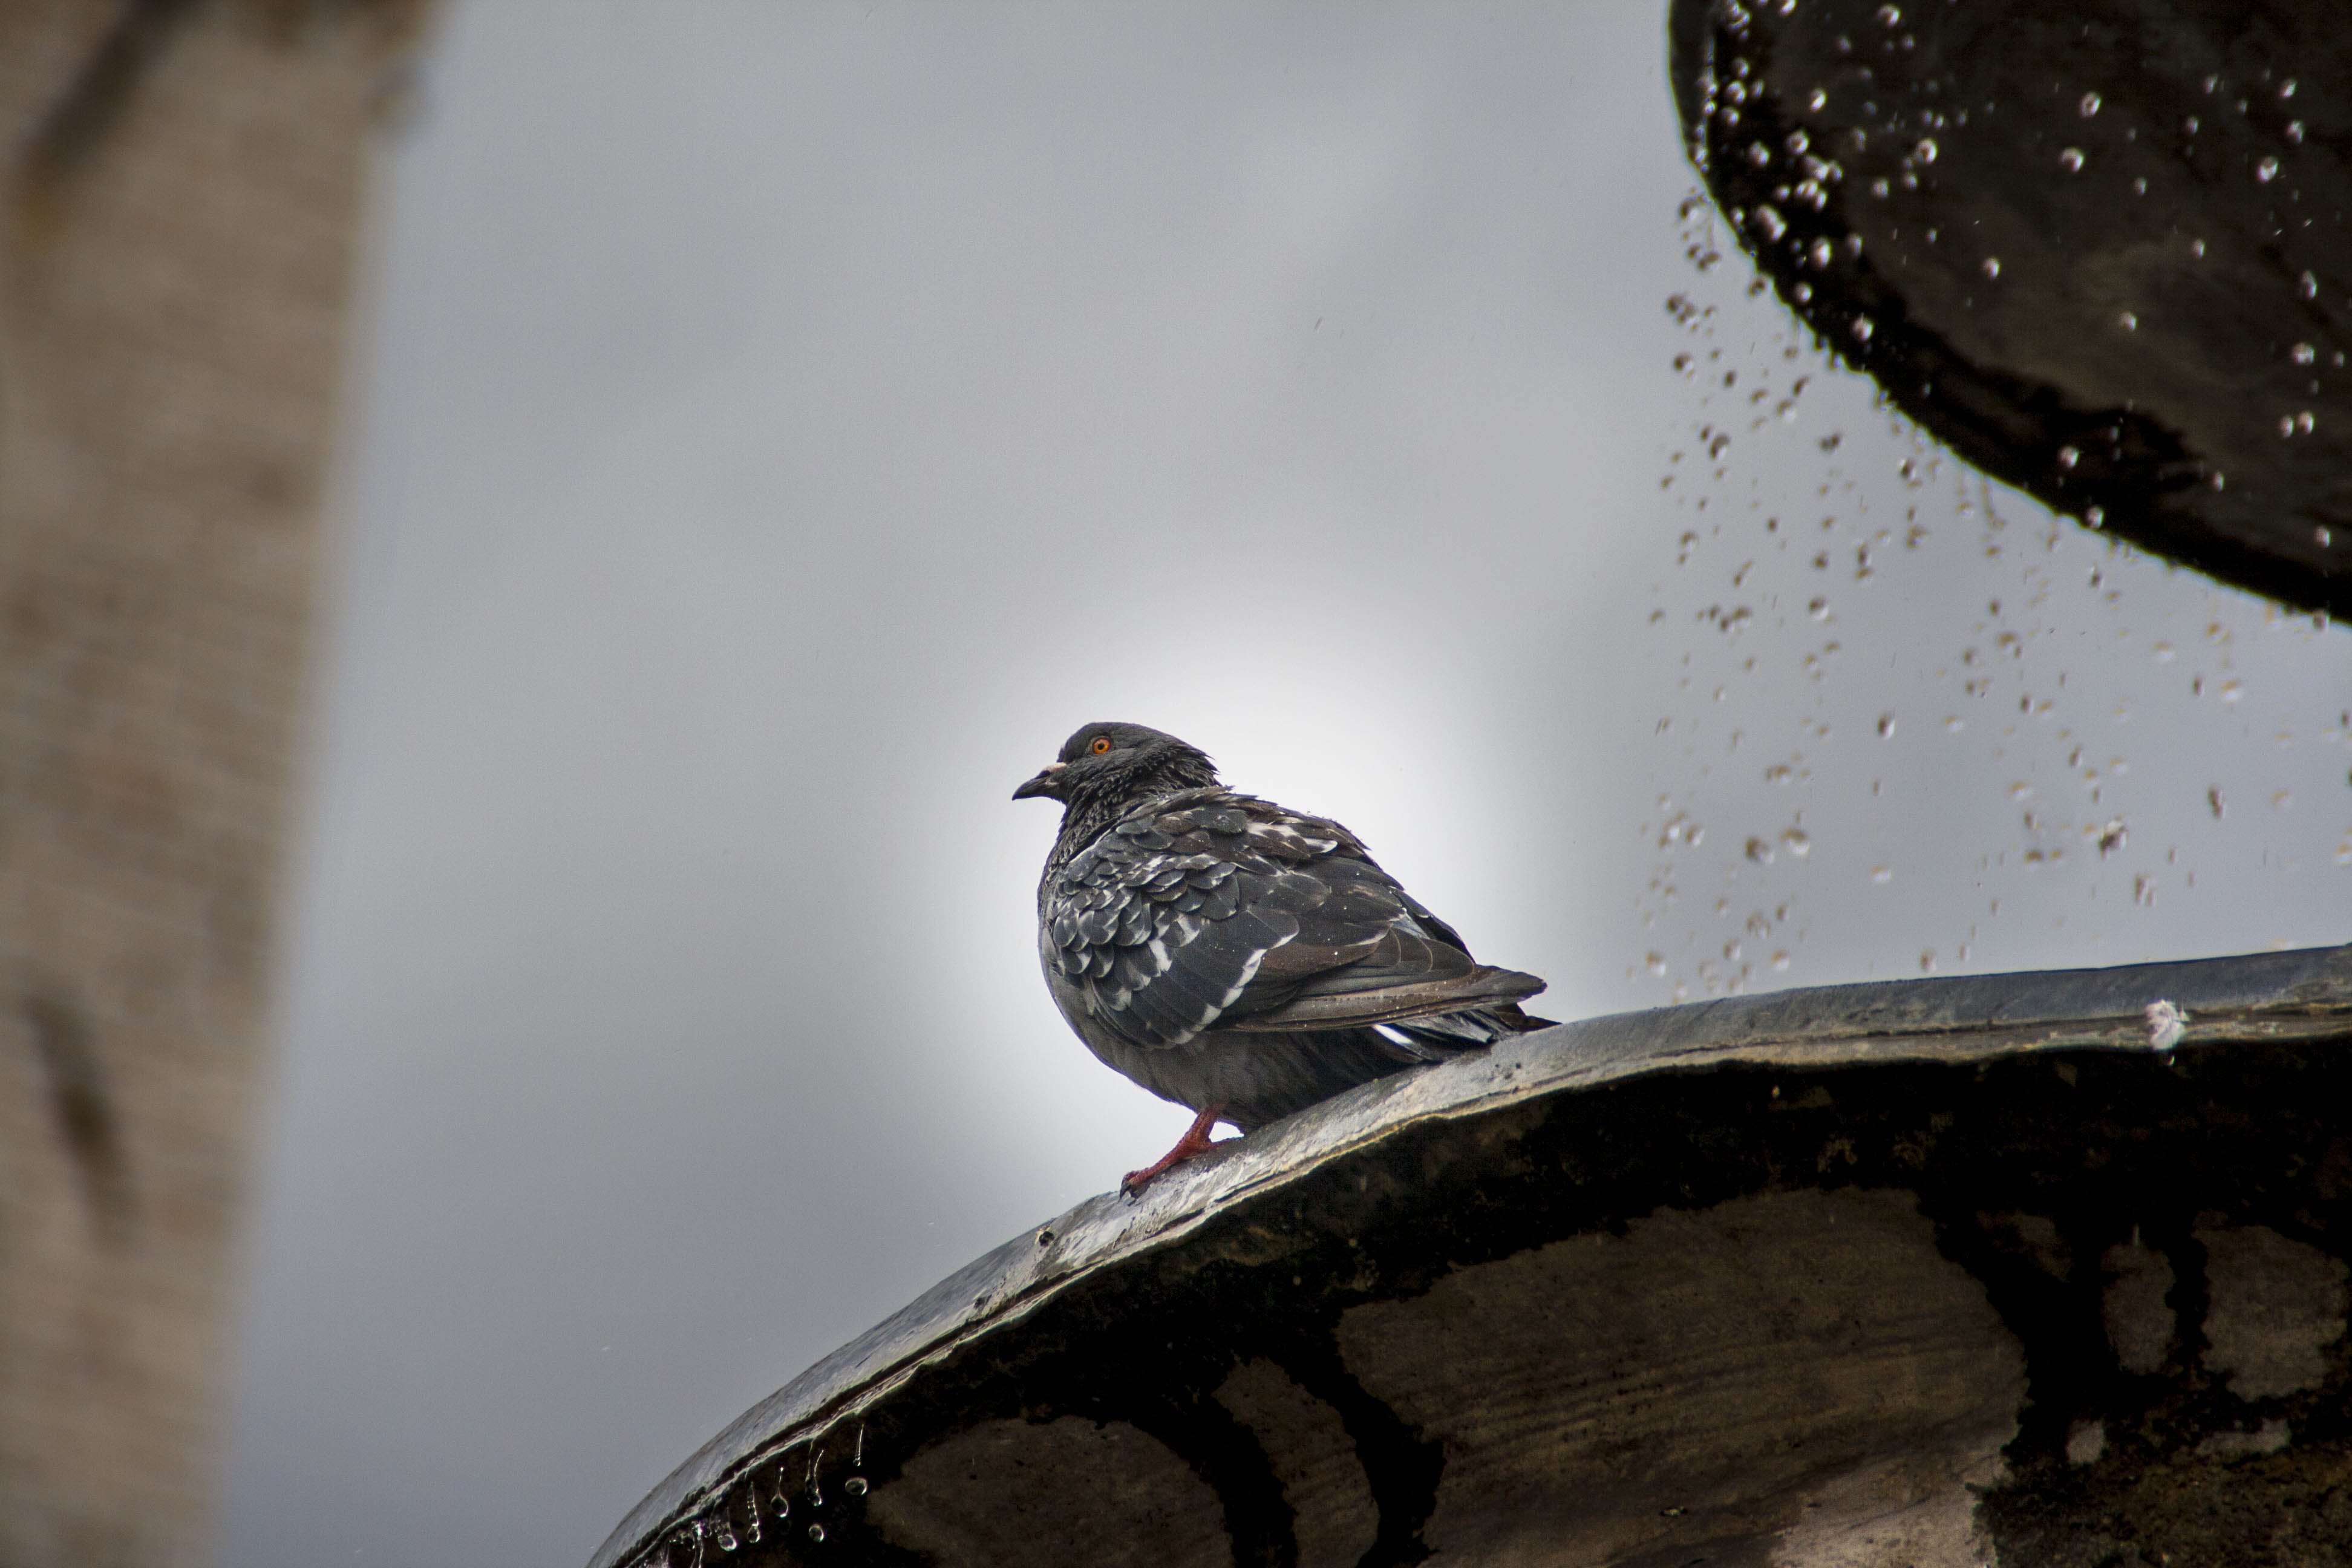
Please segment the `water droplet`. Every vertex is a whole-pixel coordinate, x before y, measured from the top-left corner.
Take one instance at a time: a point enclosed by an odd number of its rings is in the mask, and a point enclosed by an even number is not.
[[[1922,164],[1932,164],[1937,159],[1939,151],[1934,139],[1922,139],[1915,145],[1914,155]]]
[[[2080,458],[2080,451],[2075,447],[2070,445],[2062,447],[2057,452],[2057,460],[2060,468],[2070,470],[2076,467]]]
[[[1922,973],[1933,973],[1937,966],[1937,954],[1933,949],[1922,950],[1919,958],[1919,967]]]
[[[2084,93],[2079,102],[2078,109],[2081,117],[2087,119],[2095,116],[2101,108],[2101,100],[2099,94],[2095,91]]]
[[[2240,700],[2243,694],[2242,689],[2238,681],[2234,679],[2224,681],[2220,694],[2224,703],[2234,703]]]
[[[2152,877],[2143,873],[2135,877],[2134,887],[2135,903],[2142,907],[2152,907],[2155,901],[2156,885]]]
[[[1964,721],[1957,715],[1948,715],[1943,724],[1948,732],[1957,732],[1964,729]]]
[[[2292,346],[2291,356],[2295,363],[2305,365],[2312,364],[2316,357],[2316,351],[2312,343],[2305,342],[2299,342]]]
[[[2069,147],[2061,152],[2060,158],[2061,164],[2070,173],[2077,173],[2084,166],[2084,155],[2079,148]]]
[[[2298,120],[2290,122],[2284,129],[2284,134],[2291,143],[2301,145],[2305,138],[2305,122]]]
[[[2259,161],[2255,167],[2254,174],[2259,183],[2269,183],[2276,177],[2280,171],[2280,164],[2275,157],[2266,155]]]
[[[1872,337],[1874,328],[1871,319],[1866,316],[1856,316],[1849,326],[1851,332],[1857,342],[1867,342]]]
[[[1809,854],[1811,846],[1809,837],[1801,828],[1792,827],[1783,830],[1780,836],[1781,846],[1791,856],[1801,859]]]
[[[2211,816],[2216,820],[2223,820],[2226,813],[2226,798],[2219,786],[2210,787],[2207,795],[2207,801]]]
[[[1807,608],[1810,616],[1817,621],[1826,620],[1829,613],[1828,605],[1825,597],[1816,596],[1809,602]]]
[[[2293,416],[2284,416],[2278,421],[2281,437],[2290,437],[2295,433],[2296,422]]]
[[[2300,430],[2306,435],[2312,433],[2315,427],[2315,416],[2312,410],[2303,410],[2295,416]]]
[[[1834,247],[1829,239],[1823,237],[1814,240],[1810,251],[1810,258],[1815,269],[1824,269],[1830,266],[1834,257]]]
[[[1770,967],[1777,972],[1786,971],[1790,965],[1791,956],[1784,950],[1775,952],[1770,960]]]
[[[1808,109],[1817,112],[1824,109],[1827,101],[1826,91],[1819,87],[1812,90],[1808,100]]]
[[[1760,169],[1769,165],[1772,155],[1769,148],[1759,141],[1751,143],[1748,151],[1748,158],[1753,166]]]
[[[1901,17],[1901,11],[1895,5],[1881,5],[1876,13],[1876,18],[1882,26],[1892,28],[1899,24]]]
[[[2296,79],[2291,78],[2285,79],[2280,87],[2278,96],[2283,100],[2291,99],[2295,93],[2298,85]]]
[[[2135,331],[2138,322],[2135,311],[2124,310],[2117,315],[2117,325],[2126,331]]]
[[[2204,241],[2200,237],[2191,239],[2189,247],[2190,253],[2193,258],[2201,258],[2206,255],[2206,246]]]
[[[1982,269],[1985,277],[1990,279],[1998,278],[2001,268],[2001,264],[1999,258],[1987,257],[1982,263]]]
[[[1784,143],[1790,153],[1800,155],[1806,152],[1810,144],[1807,133],[1801,128],[1790,132]]]
[[[2302,273],[2298,281],[2298,289],[2303,298],[2307,300],[2315,298],[2318,288],[2315,277],[2310,270],[2306,269]]]
[[[812,1542],[822,1543],[826,1538],[826,1528],[821,1523],[812,1523],[808,1528],[808,1538]]]
[[[2125,847],[2127,841],[2126,825],[2121,817],[2110,819],[2100,830],[2096,841],[2097,849],[2102,858]]]
[[[2086,509],[2084,514],[2084,520],[2088,526],[2095,530],[2103,527],[2105,515],[2103,507],[2093,505]]]
[[[1870,879],[1874,884],[1885,884],[1890,882],[1893,875],[1891,868],[1883,865],[1873,867],[1869,874]]]
[[[869,1489],[867,1480],[863,1476],[852,1476],[844,1482],[844,1489],[850,1496],[866,1496]]]
[[[1773,851],[1769,842],[1759,837],[1751,837],[1745,844],[1745,855],[1749,860],[1760,865],[1770,864],[1773,858]],[[1726,952],[1727,958],[1735,955]]]
[[[1774,207],[1765,205],[1756,207],[1754,214],[1755,224],[1769,241],[1778,241],[1787,231],[1786,222]]]
[[[1881,715],[1877,721],[1877,731],[1882,738],[1891,738],[1896,728],[1896,716],[1890,711]]]
[[[1650,973],[1656,977],[1664,977],[1667,972],[1667,963],[1664,954],[1654,951],[1647,954],[1645,962]]]
[[[1884,200],[1889,196],[1891,190],[1890,181],[1883,175],[1873,180],[1870,187],[1871,193],[1874,198]]]
[[[2332,547],[2332,530],[2325,525],[2315,527],[2314,533],[2315,542],[2323,549]]]

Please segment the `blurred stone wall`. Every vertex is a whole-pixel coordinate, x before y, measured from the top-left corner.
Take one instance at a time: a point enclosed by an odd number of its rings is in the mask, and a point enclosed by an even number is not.
[[[422,20],[423,0],[7,0],[0,5],[0,144],[7,160],[0,226],[0,1563],[187,1563],[205,1555],[238,1206],[261,1074],[276,887],[288,826],[320,556],[321,511],[373,130]]]

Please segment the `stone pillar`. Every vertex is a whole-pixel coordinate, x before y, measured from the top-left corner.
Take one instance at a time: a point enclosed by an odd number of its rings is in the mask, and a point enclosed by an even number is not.
[[[418,0],[13,0],[0,10],[0,130],[7,191],[0,210],[0,1560],[14,1564],[181,1563],[204,1555],[236,1230],[266,1026],[276,886],[288,827],[320,556],[321,512],[373,126],[424,13]]]

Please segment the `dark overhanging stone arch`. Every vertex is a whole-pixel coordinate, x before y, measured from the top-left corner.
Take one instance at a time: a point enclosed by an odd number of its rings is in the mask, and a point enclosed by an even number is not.
[[[2242,588],[2341,617],[2352,608],[2352,21],[2334,0],[2094,0],[2057,6],[2029,0],[1671,0],[1670,70],[1690,153],[1717,207],[1780,297],[1837,356],[1870,375],[1902,412],[1970,463],[2063,513]]]

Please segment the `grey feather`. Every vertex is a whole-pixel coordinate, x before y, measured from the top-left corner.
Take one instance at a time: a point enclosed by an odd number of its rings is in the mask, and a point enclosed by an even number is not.
[[[1203,755],[1171,737],[1134,725],[1090,725],[1066,742],[1060,761],[1017,792],[1062,799],[1066,819],[1038,888],[1040,953],[1049,987],[1066,1019],[1099,1058],[1157,1094],[1200,1110],[1222,1104],[1225,1118],[1248,1130],[1364,1080],[1491,1043],[1538,1025],[1515,1005],[1545,987],[1536,975],[1478,965],[1454,930],[1411,898],[1343,826],[1222,787]]]

